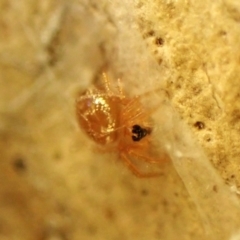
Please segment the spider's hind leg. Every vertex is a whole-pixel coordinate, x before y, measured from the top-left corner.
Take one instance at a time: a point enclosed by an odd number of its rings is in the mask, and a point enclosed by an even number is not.
[[[161,159],[162,160],[154,160],[153,158],[146,156],[140,154],[135,152],[136,151],[129,151],[129,155],[132,155],[138,159],[139,159],[145,162],[152,164],[161,164],[165,161]]]
[[[127,167],[131,170],[134,175],[140,178],[145,178],[156,177],[161,175],[161,173],[153,172],[144,173],[140,171],[139,170],[126,156],[125,154],[121,154],[121,157]]]

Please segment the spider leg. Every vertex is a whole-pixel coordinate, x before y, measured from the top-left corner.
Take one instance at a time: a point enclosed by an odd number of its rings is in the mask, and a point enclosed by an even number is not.
[[[149,90],[146,92],[139,94],[138,97],[145,98],[145,97],[150,95],[150,97],[153,93],[164,92],[169,98],[169,93],[164,89],[162,87],[158,87],[155,89]]]
[[[142,107],[139,108],[139,100],[140,99],[136,98],[127,103],[127,104],[123,109],[123,115],[126,119],[126,121],[130,122],[134,122],[136,118],[139,122],[140,121],[144,120],[149,117],[150,113],[149,114],[147,113],[142,110]]]
[[[151,95],[155,92],[162,91],[166,93],[167,96],[169,96],[168,92],[166,92],[167,91],[161,88],[156,88],[158,89],[148,91],[139,95],[135,96],[127,105],[125,108],[126,111],[132,111],[132,106],[136,103],[138,105],[139,105],[139,101],[141,101],[138,99],[145,98],[147,96]],[[153,111],[155,111],[155,108],[156,109],[160,106],[157,106],[152,109],[154,109]]]
[[[131,99],[126,105],[124,108],[123,112],[124,114],[129,113],[131,113],[133,108],[133,106],[137,105],[136,106],[137,108],[139,104],[139,100],[136,96],[135,98]]]
[[[103,75],[103,79],[105,87],[105,89],[108,95],[113,93],[112,92],[110,89],[110,87],[109,80],[106,73],[104,72],[101,74]]]
[[[136,159],[139,159],[152,164],[161,164],[162,162],[163,161],[153,160],[152,158],[139,154],[132,150],[133,151],[129,151],[129,154],[134,156],[138,158]]]
[[[121,154],[121,157],[126,165],[132,172],[134,175],[140,178],[143,178],[156,177],[161,175],[161,173],[154,172],[144,173],[140,172],[134,164],[127,158],[125,154]]]
[[[126,121],[134,123],[136,120],[141,121],[143,121],[149,118],[150,115],[156,111],[159,107],[160,106],[156,106],[152,108],[147,110],[145,108],[143,111],[143,107],[139,107],[139,100],[140,99],[136,98],[132,100],[124,107],[123,111],[123,115],[127,117]],[[135,110],[138,109],[137,111]]]
[[[120,97],[121,99],[125,98],[125,95],[124,95],[122,86],[121,81],[120,79],[117,79],[118,84],[117,84],[119,95],[120,93]]]

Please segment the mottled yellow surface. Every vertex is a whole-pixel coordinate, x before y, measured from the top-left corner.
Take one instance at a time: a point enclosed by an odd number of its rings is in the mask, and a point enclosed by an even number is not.
[[[240,4],[238,0],[199,1],[181,0],[177,1],[143,0],[129,1],[65,0],[18,1],[0,0],[0,209],[0,240],[134,240],[193,240],[201,239],[220,240],[240,240],[240,207],[239,203],[240,185],[239,163],[240,147],[239,135],[240,103],[239,99],[240,83]],[[98,153],[95,145],[77,125],[74,106],[77,94],[83,92],[94,82],[103,70],[107,71],[113,82],[120,76],[127,95],[131,96],[154,90],[153,94],[142,100],[146,107],[159,106],[153,116],[154,126],[153,141],[159,152],[164,151],[173,160],[162,168],[162,177],[147,179],[137,179],[119,160],[117,153]]]

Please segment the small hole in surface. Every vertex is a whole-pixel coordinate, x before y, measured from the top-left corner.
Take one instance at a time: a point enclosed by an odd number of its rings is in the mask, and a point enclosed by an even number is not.
[[[149,194],[148,190],[144,189],[142,189],[141,193],[144,197],[145,196]]]
[[[214,185],[213,187],[213,191],[216,192],[218,192],[218,188],[217,185]]]
[[[164,40],[160,37],[158,38],[156,38],[155,41],[156,45],[161,46],[164,44]]]
[[[213,137],[211,133],[206,133],[205,135],[204,133],[203,140],[207,142],[211,142],[213,139],[212,140]]]
[[[203,122],[199,121],[197,121],[194,125],[196,128],[200,130],[205,128],[205,124]]]
[[[26,169],[26,165],[23,159],[24,158],[17,158],[16,159],[15,158],[13,162],[13,166],[16,170],[20,171],[24,171]]]
[[[158,64],[161,65],[163,61],[162,58],[159,58],[158,60]]]
[[[156,33],[152,30],[148,32],[148,36],[154,36],[155,34]]]

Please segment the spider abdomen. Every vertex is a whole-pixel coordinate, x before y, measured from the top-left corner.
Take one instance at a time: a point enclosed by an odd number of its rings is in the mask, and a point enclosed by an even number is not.
[[[118,115],[117,105],[118,97],[109,96],[105,94],[95,94],[87,92],[84,96],[80,97],[77,101],[77,107],[76,105],[78,121],[83,130],[96,142],[103,145],[114,142],[117,138],[117,134],[116,129],[118,125],[117,118],[118,120],[117,114]]]

